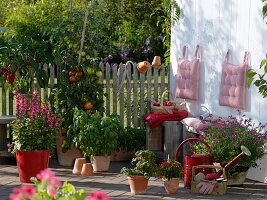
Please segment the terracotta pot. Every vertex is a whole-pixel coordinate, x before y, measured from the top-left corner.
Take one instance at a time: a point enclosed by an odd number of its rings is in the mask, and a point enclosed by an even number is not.
[[[91,162],[93,167],[94,172],[104,172],[109,170],[110,162],[110,156],[94,156],[91,158]]]
[[[16,158],[19,176],[20,176],[20,181],[24,183],[31,183],[30,177],[36,177],[37,174],[41,171],[47,168],[48,168],[49,161],[49,157],[50,153],[48,150],[38,151],[34,151],[36,152],[29,151],[17,150],[16,153]]]
[[[111,161],[121,162],[122,161],[131,161],[134,156],[136,151],[129,151],[119,150],[121,151],[116,151],[111,153]]]
[[[161,57],[159,56],[155,56],[152,63],[152,67],[158,69],[161,67]]]
[[[86,159],[84,158],[77,158],[76,157],[75,162],[72,173],[75,174],[81,174],[82,168],[84,163],[85,164],[86,163]]]
[[[144,73],[147,72],[150,65],[151,64],[147,61],[142,61],[144,62],[139,62],[137,65],[137,69],[140,73]]]
[[[62,136],[62,133],[64,133],[67,131],[64,129],[60,130],[62,131],[57,132],[56,136],[57,152],[58,161],[60,165],[65,166],[73,166],[76,158],[81,158],[82,156],[82,154],[80,150],[76,148],[73,148],[65,152],[62,151],[62,145],[65,138],[65,136]]]
[[[169,180],[164,178],[162,179],[164,182],[165,191],[170,194],[176,194],[178,190],[179,186],[179,178],[173,178]]]
[[[147,179],[143,176],[129,176],[131,177],[127,177],[129,182],[130,186],[131,193],[135,195],[140,194],[144,194],[146,191],[148,183],[148,179]]]
[[[94,175],[93,170],[92,164],[90,163],[84,163],[82,168],[81,175],[84,176],[93,176]]]

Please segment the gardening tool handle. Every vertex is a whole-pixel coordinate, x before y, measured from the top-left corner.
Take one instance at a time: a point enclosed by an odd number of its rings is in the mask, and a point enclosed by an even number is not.
[[[219,175],[222,175],[225,179],[226,177],[225,168],[220,167],[222,166],[208,165],[198,165],[196,166],[192,166],[192,178],[195,174],[195,169],[200,168],[209,168],[216,169],[220,171],[221,171],[223,172]]]
[[[184,144],[190,141],[198,141],[204,144],[207,148],[209,152],[211,152],[211,148],[210,147],[207,143],[202,140],[198,138],[189,138],[185,140],[181,143],[179,145],[176,151],[175,158],[175,160],[178,160],[178,156],[183,144]]]

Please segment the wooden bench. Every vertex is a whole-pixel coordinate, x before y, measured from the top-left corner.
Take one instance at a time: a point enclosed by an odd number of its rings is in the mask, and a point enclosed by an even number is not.
[[[169,154],[171,158],[175,158],[176,148],[177,150],[178,145],[182,142],[184,138],[184,134],[185,130],[183,124],[179,121],[165,121],[162,125],[152,129],[147,125],[146,138],[146,149],[149,150],[153,151],[156,155],[157,157],[162,158],[166,158]],[[183,158],[182,151],[179,156],[179,160],[183,161],[182,160],[182,156]]]
[[[7,137],[7,124],[8,124],[15,120],[16,118],[16,116],[10,115],[8,116],[0,116],[0,156],[14,156],[10,153],[8,153],[7,148],[7,142],[8,144]]]

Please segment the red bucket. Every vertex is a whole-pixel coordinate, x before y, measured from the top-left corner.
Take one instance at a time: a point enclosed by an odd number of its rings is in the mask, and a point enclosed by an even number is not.
[[[185,188],[189,188],[191,187],[192,171],[192,166],[203,165],[211,165],[213,164],[211,155],[207,154],[195,154],[191,155],[184,155],[183,161],[184,159],[184,186]],[[178,146],[178,147],[176,151],[175,159],[178,160],[178,156],[183,144],[184,144],[190,141],[198,141],[204,144],[207,148],[210,153],[211,151],[211,150],[208,144],[202,140],[197,138],[190,138],[185,140]],[[196,174],[200,172],[204,173],[206,175],[209,173],[211,173],[211,169],[209,168],[200,168],[196,170]]]
[[[36,152],[29,151],[17,150],[16,153],[16,157],[19,175],[20,177],[20,181],[26,183],[31,183],[30,178],[32,177],[36,177],[37,174],[41,171],[47,168],[48,168],[49,158],[50,153],[48,150],[38,151],[34,151]]]

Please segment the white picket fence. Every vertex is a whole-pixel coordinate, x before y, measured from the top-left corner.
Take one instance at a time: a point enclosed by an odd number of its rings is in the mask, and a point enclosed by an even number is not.
[[[168,74],[166,69],[163,65],[160,69],[155,69],[150,67],[147,72],[143,74],[138,72],[136,66],[137,64],[129,61],[125,64],[116,64],[111,67],[110,64],[101,65],[103,72],[104,89],[106,96],[104,97],[105,103],[106,114],[108,115],[114,113],[120,115],[121,122],[126,126],[144,127],[143,115],[149,112],[150,100],[153,99],[158,100],[161,95],[168,87]]]
[[[168,73],[164,66],[161,66],[161,69],[155,69],[150,67],[148,71],[144,74],[138,72],[135,63],[129,61],[125,64],[116,64],[111,67],[110,64],[99,64],[103,71],[102,79],[104,86],[104,92],[107,94],[104,96],[106,115],[114,113],[120,115],[121,121],[125,126],[144,127],[143,115],[148,112],[149,104],[151,99],[159,100],[161,95],[168,87]],[[1,101],[0,113],[3,115],[15,115],[15,104],[11,90],[6,92],[3,88],[0,88]],[[38,88],[42,98],[47,99],[49,95],[51,88],[54,88],[57,80],[56,74],[62,73],[58,67],[50,66],[48,71],[50,78],[48,88]],[[44,64],[44,69],[48,68],[48,66]]]

